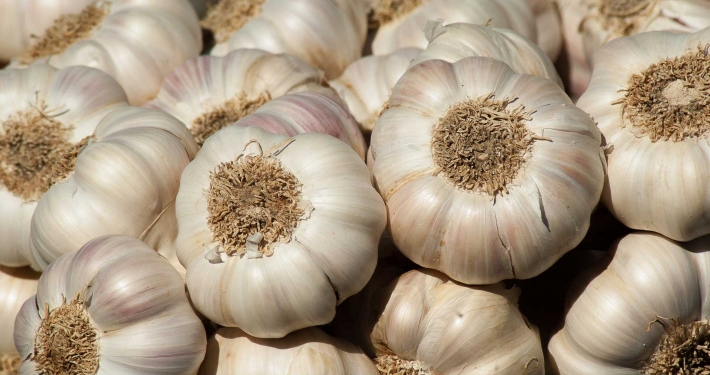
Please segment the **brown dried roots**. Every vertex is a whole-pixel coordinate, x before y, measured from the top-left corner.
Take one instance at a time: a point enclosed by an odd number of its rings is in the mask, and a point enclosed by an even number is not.
[[[232,124],[242,118],[255,112],[262,105],[271,100],[269,92],[260,94],[254,99],[248,99],[245,93],[241,93],[237,96],[215,107],[211,110],[203,114],[194,120],[191,127],[191,131],[199,145],[202,146],[206,139],[224,127]]]
[[[36,369],[39,374],[56,375],[63,374],[92,375],[97,372],[99,365],[99,341],[97,331],[89,318],[85,304],[79,295],[67,304],[66,300],[63,305],[50,311],[48,303],[45,309],[45,316],[41,323],[36,335],[32,359],[36,364]]]
[[[383,25],[405,16],[409,14],[428,0],[376,0],[376,1],[373,7],[373,21],[379,25]]]
[[[710,375],[710,321],[700,321],[684,325],[675,323],[671,326],[665,326],[667,333],[663,338],[650,358],[645,364],[641,372],[645,375]]]
[[[4,354],[0,356],[0,375],[16,375],[19,373],[19,369],[21,361],[19,356],[14,355],[14,356]]]
[[[412,361],[403,359],[395,355],[383,355],[385,356],[380,356],[375,359],[375,365],[381,375],[434,375],[433,369],[416,360]]]
[[[651,20],[656,9],[657,0],[599,0],[593,7],[591,18],[597,19],[601,23],[604,30],[610,31],[618,36],[626,36],[631,35],[639,31],[643,25]]]
[[[623,118],[647,136],[654,142],[660,140],[676,142],[701,136],[710,128],[710,92],[710,59],[707,48],[699,48],[695,51],[690,51],[684,55],[662,61],[651,66],[639,74],[635,74],[630,78],[625,97],[611,104],[622,104]]]
[[[0,125],[0,183],[6,187],[9,191],[25,200],[38,200],[52,185],[63,180],[74,168],[77,156],[88,143],[91,137],[86,138],[74,145],[68,141],[72,133],[73,127],[59,122],[54,119],[57,115],[50,115],[45,104],[41,103],[36,106],[31,106],[12,115]]]
[[[242,28],[247,22],[261,13],[263,5],[266,0],[221,0],[218,4],[210,7],[206,16],[201,22],[202,27],[211,31],[217,43],[226,42],[234,32]]]
[[[210,173],[210,186],[207,192],[208,206],[208,225],[215,239],[221,243],[226,254],[232,256],[245,254],[247,238],[257,232],[263,234],[263,239],[259,245],[259,252],[268,256],[272,254],[272,244],[276,242],[288,242],[297,223],[306,211],[297,206],[301,196],[300,190],[301,184],[294,175],[283,167],[278,159],[272,157],[268,154],[240,156],[236,160],[221,164],[216,170]]]
[[[508,99],[498,100],[493,99],[493,94],[452,105],[434,128],[432,140],[433,159],[438,168],[437,173],[442,172],[447,179],[460,189],[485,193],[491,195],[507,192],[507,184],[511,183],[526,160],[525,156],[531,148],[534,140],[543,138],[536,136],[526,128],[525,122],[530,120],[531,112],[526,112],[522,105],[512,109],[507,108],[513,100]]]
[[[19,58],[21,64],[28,65],[38,59],[62,53],[71,45],[81,40],[88,38],[101,23],[108,13],[108,5],[102,4],[100,7],[93,4],[86,7],[78,14],[67,14],[62,16],[55,20],[53,25],[49,27],[41,37],[33,36],[36,40]]]

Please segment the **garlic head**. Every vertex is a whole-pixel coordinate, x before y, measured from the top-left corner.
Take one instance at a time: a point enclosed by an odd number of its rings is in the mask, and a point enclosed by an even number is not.
[[[25,301],[36,293],[38,281],[40,274],[27,267],[19,268],[0,267],[0,374],[7,375],[16,375],[20,364],[20,358],[13,341],[14,321],[22,305]]]

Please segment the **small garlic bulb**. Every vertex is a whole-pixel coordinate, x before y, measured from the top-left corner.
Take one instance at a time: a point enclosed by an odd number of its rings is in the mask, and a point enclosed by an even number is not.
[[[241,127],[239,123],[255,119],[252,115],[231,126],[222,129],[206,141],[201,151],[184,171],[176,203],[179,232],[177,242],[179,260],[187,270],[187,286],[193,303],[198,311],[219,325],[240,328],[250,335],[263,338],[277,338],[299,329],[327,323],[333,319],[336,304],[359,291],[367,282],[375,268],[378,242],[386,223],[385,205],[371,184],[368,169],[360,157],[344,143],[328,135],[312,133],[290,137],[270,133],[257,127]],[[278,117],[272,116],[269,121],[281,121]]]
[[[94,239],[78,250],[65,255],[53,262],[40,278],[37,293],[24,303],[15,323],[14,341],[22,360],[20,375],[41,374],[76,374],[83,375],[132,374],[196,374],[206,350],[206,335],[202,323],[192,309],[186,295],[182,278],[172,266],[141,241],[125,236],[106,236]]]
[[[320,92],[337,98],[337,94],[328,87],[321,71],[311,67],[297,57],[281,54],[274,54],[254,49],[239,49],[224,57],[202,56],[188,61],[167,76],[156,98],[145,106],[162,110],[174,116],[186,124],[200,145],[211,135],[223,127],[231,124],[243,117],[252,113],[269,100],[291,93],[306,91]]]
[[[557,60],[562,49],[563,43],[563,39],[561,19],[557,4],[557,0],[527,0],[535,17],[537,36],[537,44],[553,62]]]
[[[707,349],[710,339],[710,237],[702,237],[690,243],[677,243],[653,233],[631,233],[619,241],[607,254],[608,259],[599,263],[587,282],[581,285],[570,301],[571,305],[566,315],[564,327],[550,340],[549,349],[555,373],[565,375],[587,375],[610,374],[626,375],[643,374],[702,374],[710,364],[710,354]]]
[[[0,266],[0,374],[5,375],[16,375],[20,362],[20,358],[14,344],[13,337],[14,325],[15,319],[23,303],[29,298],[36,293],[39,274],[26,267],[22,268],[11,268]]]
[[[398,49],[412,47],[423,49],[427,47],[427,39],[422,31],[428,20],[442,19],[447,23],[467,23],[483,25],[488,24],[493,27],[510,29],[525,37],[533,42],[537,40],[535,20],[529,5],[526,0],[434,0],[427,1],[421,0],[376,0],[374,7],[374,17],[379,24],[379,28],[373,42],[372,48],[374,55],[382,55],[391,53]]]
[[[262,375],[266,374],[351,375],[380,375],[371,360],[358,348],[349,342],[329,336],[317,328],[308,328],[294,332],[282,338],[272,339],[262,339],[249,336],[238,328],[220,328],[208,342],[206,356],[199,373],[205,375]]]
[[[604,181],[600,133],[589,116],[574,106],[559,86],[549,80],[535,76],[515,73],[507,64],[490,58],[470,57],[452,64],[438,60],[425,61],[409,69],[394,88],[389,107],[378,120],[372,135],[370,162],[378,189],[388,207],[389,223],[388,228],[398,249],[411,260],[424,267],[440,270],[455,280],[468,284],[488,284],[511,278],[525,279],[538,275],[581,241],[589,226],[590,216],[599,199]]]
[[[528,323],[517,307],[519,288],[507,289],[501,284],[477,287],[459,284],[439,272],[426,269],[414,270],[397,277],[398,272],[390,268],[380,268],[363,291],[342,305],[332,325],[335,334],[343,334],[374,357],[381,374],[464,375],[484,374],[497,375],[544,374],[544,357],[537,328]]]
[[[346,103],[348,108],[360,126],[363,132],[371,132],[378,117],[391,94],[391,90],[413,60],[422,51],[417,48],[405,48],[387,55],[379,56],[372,55],[364,57],[350,64],[340,77],[329,82],[339,95]]]
[[[367,30],[366,10],[364,2],[351,0],[221,0],[208,14],[202,25],[214,33],[217,44],[211,51],[212,55],[223,56],[233,50],[245,48],[257,48],[273,53],[286,53],[300,58],[309,64],[324,71],[327,77],[332,79],[340,75],[348,64],[360,57]]]
[[[630,228],[657,232],[675,240],[688,241],[710,232],[710,200],[706,192],[710,177],[710,141],[710,109],[708,88],[710,84],[710,57],[707,52],[710,41],[710,28],[693,34],[681,34],[666,32],[651,32],[618,39],[604,46],[600,51],[589,88],[579,100],[577,104],[594,118],[606,141],[608,164],[607,180],[602,200],[617,219]]]
[[[198,55],[202,47],[202,38],[196,13],[187,0],[80,0],[71,2],[76,4],[53,7],[47,15],[42,17],[40,33],[31,26],[19,33],[7,33],[9,38],[23,38],[19,44],[24,51],[13,58],[11,67],[25,67],[35,62],[44,62],[59,68],[77,65],[82,65],[100,69],[113,77],[121,84],[133,105],[140,105],[154,97],[164,77],[185,60]],[[11,7],[13,29],[21,28],[25,24],[34,24],[37,13],[43,13],[45,1],[29,0],[33,5]],[[53,24],[45,22],[43,18],[53,17]],[[15,4],[26,0],[4,0]]]

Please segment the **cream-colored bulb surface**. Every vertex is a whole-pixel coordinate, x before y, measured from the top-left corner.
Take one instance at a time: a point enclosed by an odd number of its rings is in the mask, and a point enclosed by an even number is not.
[[[535,17],[536,28],[537,32],[537,44],[553,62],[557,60],[563,47],[564,39],[562,32],[562,23],[556,0],[527,0]]]
[[[25,301],[36,293],[38,281],[40,274],[32,270],[28,267],[14,268],[0,266],[0,374],[5,374],[3,371],[10,373],[19,365],[19,354],[15,347],[13,337],[15,319],[22,306]]]

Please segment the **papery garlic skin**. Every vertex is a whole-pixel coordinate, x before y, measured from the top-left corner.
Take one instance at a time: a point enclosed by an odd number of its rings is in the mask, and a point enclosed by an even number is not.
[[[665,332],[662,324],[653,321],[658,318],[670,324],[670,319],[678,319],[679,325],[710,318],[710,251],[710,238],[703,237],[686,244],[674,242],[656,234],[648,233],[632,233],[623,238],[607,253],[609,258],[594,278],[580,289],[578,295],[573,299],[565,320],[565,326],[550,340],[549,349],[556,373],[575,375],[609,374],[628,375],[636,374],[655,349]]]
[[[557,0],[527,0],[535,17],[537,36],[537,45],[544,51],[551,61],[555,62],[559,56],[563,45],[562,23],[557,4]]]
[[[411,260],[424,267],[439,270],[455,280],[468,284],[488,284],[511,278],[525,279],[538,275],[580,242],[588,228],[591,214],[601,195],[604,175],[601,151],[601,135],[588,115],[574,106],[560,87],[547,79],[513,72],[509,66],[491,58],[471,57],[452,64],[437,60],[426,61],[410,68],[394,87],[389,107],[378,120],[372,135],[370,163],[377,186],[388,207],[389,230],[398,249]],[[435,127],[453,105],[487,97],[491,92],[496,100],[515,99],[513,107],[522,105],[530,115],[524,126],[530,133],[531,151],[525,154],[524,165],[518,170],[506,192],[493,194],[459,188],[446,177],[434,159],[433,134]]]
[[[412,47],[423,49],[427,47],[427,39],[422,31],[427,21],[441,19],[448,23],[467,23],[485,25],[490,22],[490,27],[510,29],[534,42],[537,38],[535,21],[529,5],[526,0],[432,0],[424,2],[412,12],[380,26],[373,42],[372,48],[374,55],[382,55],[391,53],[398,49]]]
[[[202,38],[197,15],[187,0],[107,0],[103,1],[81,0],[82,7],[71,10],[80,11],[84,7],[95,3],[106,8],[108,13],[88,38],[74,42],[61,53],[35,60],[47,63],[58,68],[76,65],[89,66],[104,71],[116,79],[124,89],[132,105],[141,105],[154,97],[157,93],[164,77],[185,60],[198,55],[202,47]],[[15,57],[10,66],[23,67],[27,65],[22,59]]]
[[[579,100],[578,105],[593,117],[604,136],[607,149],[608,167],[606,183],[602,200],[617,219],[630,228],[657,232],[675,240],[688,241],[703,235],[710,233],[710,200],[707,196],[706,187],[710,179],[710,168],[707,162],[709,144],[707,134],[675,142],[661,139],[654,142],[623,117],[623,106],[614,102],[624,99],[632,74],[639,74],[653,64],[703,48],[710,43],[710,28],[693,34],[680,34],[665,32],[646,33],[618,39],[601,48],[590,87]],[[625,64],[618,64],[621,58]],[[696,74],[707,74],[703,71]]]
[[[178,191],[181,172],[197,152],[197,145],[186,127],[175,118],[160,111],[133,107],[123,107],[115,110],[101,120],[93,132],[93,139],[77,157],[75,170],[63,181],[52,186],[41,199],[32,218],[31,229],[31,248],[33,257],[41,269],[46,269],[51,262],[96,237],[109,234],[118,234],[144,239],[154,248],[159,242],[171,246],[171,231],[161,232],[162,220],[171,221],[170,211]],[[170,258],[174,249],[156,249]]]
[[[4,132],[2,123],[21,111],[46,105],[46,112],[54,120],[66,126],[73,126],[69,142],[76,143],[92,133],[103,117],[114,110],[128,106],[127,96],[118,83],[106,74],[98,70],[85,67],[71,67],[60,70],[44,64],[35,64],[27,69],[6,69],[0,71],[0,132]],[[30,252],[30,232],[32,216],[37,206],[37,200],[27,200],[12,192],[5,186],[0,183],[0,239],[0,265],[15,267],[30,265],[38,269]]]
[[[18,356],[19,354],[15,348],[13,339],[14,321],[22,305],[25,301],[36,293],[39,276],[39,274],[26,267],[22,268],[12,268],[0,266],[0,358],[4,355],[9,356]]]
[[[261,339],[249,336],[238,328],[220,328],[208,342],[206,357],[199,374],[228,375],[236,374],[245,375],[285,374],[334,375],[380,375],[371,361],[362,351],[349,342],[329,336],[317,328],[308,328],[294,332],[282,338],[274,339]]]
[[[444,26],[441,21],[431,21],[424,27],[429,43],[425,50],[412,61],[410,67],[425,61],[435,59],[453,63],[467,57],[490,57],[505,63],[518,73],[536,75],[551,80],[559,86],[563,87],[562,83],[553,64],[540,48],[524,37],[514,31],[464,23],[457,23]]]
[[[15,323],[15,343],[24,361],[20,369],[21,375],[38,373],[33,357],[36,333],[42,319],[46,317],[46,305],[52,311],[78,296],[86,305],[86,310],[96,330],[99,350],[99,362],[97,375],[110,374],[196,374],[205,352],[206,337],[203,325],[192,309],[185,293],[182,279],[172,266],[141,241],[133,238],[121,236],[106,236],[92,240],[80,249],[61,257],[50,266],[40,279],[37,294],[24,303]]]
[[[501,284],[473,287],[459,284],[437,271],[422,269],[410,271],[398,277],[390,269],[384,268],[377,271],[373,280],[363,292],[369,292],[366,296],[356,295],[352,302],[347,300],[347,310],[339,310],[336,319],[332,324],[336,333],[349,330],[351,325],[364,328],[349,336],[370,355],[378,357],[393,355],[407,361],[415,361],[434,374],[448,375],[509,374],[544,374],[544,358],[537,328],[529,325],[517,307],[519,288],[507,289]]]
[[[265,0],[259,15],[249,20],[243,27],[232,34],[228,40],[217,44],[210,53],[216,56],[223,56],[236,49],[257,48],[273,53],[284,53],[296,56],[313,66],[323,70],[328,78],[332,79],[340,75],[348,64],[360,57],[362,47],[366,37],[367,25],[365,5],[362,1],[342,0]]]
[[[299,329],[327,323],[334,317],[336,304],[356,293],[364,286],[374,270],[377,259],[377,243],[386,223],[385,206],[371,184],[368,170],[360,157],[341,141],[324,134],[298,134],[291,138],[271,133],[256,127],[241,127],[239,123],[251,119],[252,115],[231,126],[224,128],[208,139],[200,152],[184,171],[176,203],[179,231],[178,240],[178,258],[187,270],[187,286],[195,308],[211,320],[223,326],[239,327],[250,335],[263,338],[277,338]],[[223,244],[208,225],[209,212],[207,196],[210,185],[210,173],[220,166],[233,161],[240,155],[261,155],[269,150],[281,150],[268,156],[275,159],[302,184],[298,206],[307,210],[293,230],[291,240],[274,242],[271,255],[227,255]]]
[[[363,132],[371,132],[379,115],[388,99],[394,86],[413,60],[422,50],[415,48],[405,48],[387,55],[379,56],[372,55],[364,57],[350,64],[339,78],[329,81],[330,86],[334,88],[346,103],[349,110],[355,118]]]

